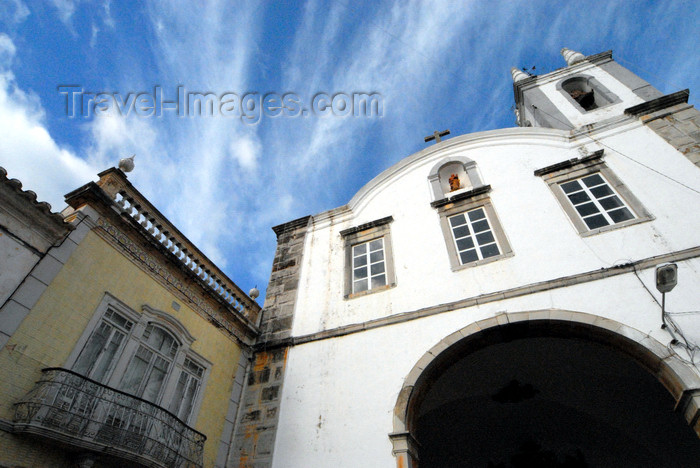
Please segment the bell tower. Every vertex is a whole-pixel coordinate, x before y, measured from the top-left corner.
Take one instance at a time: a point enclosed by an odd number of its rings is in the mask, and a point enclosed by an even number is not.
[[[531,126],[572,130],[588,125],[600,123],[624,115],[625,109],[659,98],[663,94],[645,81],[613,60],[611,51],[588,56],[564,47],[561,52],[567,66],[540,76],[531,76],[515,68],[511,70],[515,95],[517,122],[519,126]]]

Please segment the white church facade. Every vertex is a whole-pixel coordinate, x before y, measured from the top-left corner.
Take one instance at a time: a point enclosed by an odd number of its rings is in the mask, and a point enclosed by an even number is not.
[[[526,461],[553,460],[552,466],[694,466],[700,456],[700,370],[697,344],[700,340],[700,113],[687,104],[688,90],[666,96],[613,60],[611,51],[587,57],[563,48],[566,67],[538,77],[512,70],[519,127],[457,136],[437,142],[395,164],[365,185],[345,206],[277,226],[278,245],[260,326],[262,334],[255,346],[228,466],[317,467],[395,467],[527,466]],[[657,276],[676,285],[663,298],[657,287]]]

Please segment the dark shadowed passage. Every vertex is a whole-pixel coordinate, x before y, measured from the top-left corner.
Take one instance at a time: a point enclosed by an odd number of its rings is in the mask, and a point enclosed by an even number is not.
[[[420,467],[425,468],[616,467],[700,467],[700,441],[679,412],[674,412],[674,399],[655,377],[627,356],[602,344],[584,340],[553,337],[532,337],[491,345],[457,359],[434,380],[417,410],[416,438],[420,444]]]

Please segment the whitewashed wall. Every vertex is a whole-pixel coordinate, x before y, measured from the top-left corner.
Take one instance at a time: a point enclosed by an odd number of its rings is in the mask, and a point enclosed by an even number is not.
[[[375,178],[353,198],[346,208],[315,216],[307,234],[292,336],[299,336],[511,288],[595,270],[699,246],[700,195],[680,184],[700,190],[700,171],[673,148],[636,121],[596,134],[596,142],[585,136],[571,142],[567,131],[530,128],[507,129],[456,137],[409,157]],[[273,466],[278,468],[320,466],[359,467],[395,466],[388,434],[392,432],[392,412],[405,378],[420,358],[445,337],[478,320],[520,312],[555,309],[551,318],[566,319],[568,310],[609,318],[667,346],[671,337],[662,328],[653,267],[639,271],[639,278],[631,273],[461,309],[346,336],[296,345],[289,352]],[[451,269],[437,211],[429,205],[432,200],[427,178],[431,168],[440,160],[462,155],[476,161],[484,183],[492,185],[491,200],[514,253],[512,257],[457,271]],[[655,218],[650,221],[582,238],[544,181],[532,173],[537,169],[580,156],[581,145],[592,151],[604,149],[604,161]],[[391,215],[391,231],[397,287],[351,299],[344,299],[344,245],[339,231]],[[679,284],[667,297],[667,311],[690,311],[699,308],[700,259],[679,261]],[[675,317],[686,335],[696,342],[700,341],[700,325],[694,314]]]
[[[700,210],[688,209],[700,202],[700,195],[655,172],[659,171],[691,187],[700,187],[700,171],[669,145],[638,124],[632,123],[628,132],[614,134],[595,142],[585,138],[570,145],[564,132],[529,128],[508,129],[457,137],[408,158],[375,179],[352,200],[346,213],[332,218],[318,215],[307,237],[292,335],[297,336],[527,284],[597,269],[696,246],[699,239],[696,227],[700,225]],[[438,161],[457,155],[475,159],[485,183],[492,186],[490,197],[514,253],[513,257],[458,271],[452,272],[437,210],[429,206],[432,200],[427,179],[431,167]],[[592,150],[604,149],[606,163],[656,219],[651,221],[582,238],[543,179],[533,175],[534,170],[580,156],[577,150],[581,145]],[[389,290],[347,300],[343,299],[345,261],[342,230],[390,215],[394,218],[391,228],[397,286]]]

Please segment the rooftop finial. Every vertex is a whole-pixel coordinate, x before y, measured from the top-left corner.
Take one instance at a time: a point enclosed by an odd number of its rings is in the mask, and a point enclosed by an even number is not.
[[[516,83],[525,79],[529,77],[529,75],[522,71],[514,67],[511,70],[512,77],[514,82]]]
[[[576,51],[571,50],[567,48],[562,48],[560,52],[566,61],[569,66],[573,65],[582,61],[585,60],[585,56],[581,53]]]
[[[135,154],[128,158],[121,158],[118,165],[119,169],[126,173],[130,172],[134,169],[135,165],[133,159],[134,161]]]

